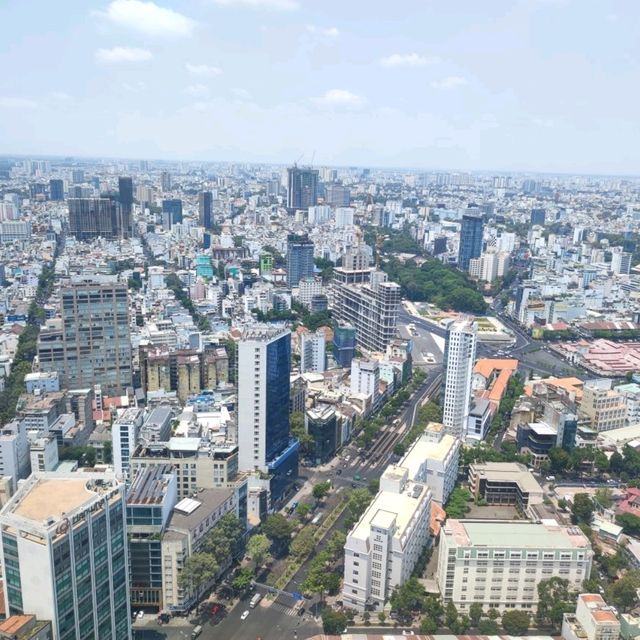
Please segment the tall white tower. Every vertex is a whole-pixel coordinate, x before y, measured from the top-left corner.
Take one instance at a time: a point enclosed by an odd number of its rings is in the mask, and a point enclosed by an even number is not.
[[[471,399],[472,376],[476,353],[477,338],[475,325],[471,319],[461,319],[452,324],[447,331],[444,358],[444,387],[443,422],[446,432],[464,440]]]

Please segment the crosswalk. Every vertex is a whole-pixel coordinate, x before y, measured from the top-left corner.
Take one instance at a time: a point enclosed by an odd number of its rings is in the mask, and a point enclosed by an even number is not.
[[[270,608],[274,609],[288,616],[297,616],[297,609],[295,608],[284,605],[277,602],[271,604]]]

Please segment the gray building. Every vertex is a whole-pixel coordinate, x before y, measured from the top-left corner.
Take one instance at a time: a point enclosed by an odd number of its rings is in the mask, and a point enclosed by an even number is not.
[[[292,287],[297,286],[301,280],[314,276],[314,243],[305,235],[289,235],[287,241],[287,286]]]
[[[38,354],[40,369],[44,371],[58,371],[61,386],[71,389],[86,388],[100,383],[104,394],[123,393],[132,385],[132,358],[129,323],[129,310],[127,285],[119,282],[114,278],[103,277],[99,279],[78,279],[61,288],[61,321],[53,323],[42,329],[38,341]]]

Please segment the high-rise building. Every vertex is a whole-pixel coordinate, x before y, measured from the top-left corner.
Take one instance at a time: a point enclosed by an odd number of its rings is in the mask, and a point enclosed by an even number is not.
[[[408,581],[423,550],[429,542],[432,499],[432,494],[427,485],[410,480],[407,469],[390,465],[380,478],[380,491],[348,534],[345,549],[342,597],[346,606],[363,612],[367,607],[382,611],[394,588]]]
[[[122,217],[122,227],[124,237],[131,237],[132,233],[132,212],[134,199],[133,194],[133,182],[131,177],[119,177],[118,182],[119,189],[118,194],[118,199],[121,205]]]
[[[257,470],[272,476],[271,487],[272,499],[277,500],[282,494],[289,480],[297,476],[298,442],[290,437],[289,416],[291,348],[291,334],[289,330],[276,329],[268,326],[247,329],[240,340],[238,348],[238,421],[239,467],[241,471]]]
[[[49,184],[49,194],[50,200],[55,201],[64,201],[64,183],[62,179],[50,179]]]
[[[335,267],[332,285],[333,297],[333,313],[335,320],[342,324],[349,325],[355,328],[357,344],[368,351],[385,352],[388,345],[395,336],[400,300],[400,285],[387,281],[386,273],[362,266],[367,263],[363,260],[356,264],[355,262],[351,265],[363,268]]]
[[[204,191],[199,194],[199,224],[206,229],[212,228],[213,224],[213,195],[211,191]]]
[[[477,335],[475,326],[472,320],[462,319],[451,324],[447,331],[445,344],[444,359],[444,381],[443,422],[446,432],[461,439],[465,438],[467,424],[471,401],[473,368],[475,363]]]
[[[319,171],[309,168],[302,168],[295,166],[288,169],[288,179],[287,206],[289,210],[302,209],[306,209],[317,204],[318,196],[318,183]]]
[[[544,208],[532,208],[530,214],[530,223],[532,226],[536,225],[540,226],[544,226],[546,216],[546,212]]]
[[[183,214],[182,199],[166,199],[162,201],[162,220],[163,228],[170,229],[176,224],[182,223],[183,219]]]
[[[324,331],[320,329],[313,333],[303,333],[301,337],[300,354],[301,352],[301,367],[300,369],[302,373],[311,372],[324,372],[326,368],[325,337]]]
[[[75,169],[73,170],[72,171],[72,182],[75,184],[80,184],[85,182],[85,177],[84,170],[79,169]]]
[[[335,324],[333,328],[334,335],[333,340],[333,355],[338,365],[343,368],[349,368],[354,357],[356,345],[356,328],[350,325]]]
[[[130,469],[130,459],[135,450],[143,422],[144,414],[143,410],[133,407],[125,410],[114,422],[111,429],[113,466],[116,473],[122,476],[127,480],[131,480]]]
[[[289,235],[287,241],[287,283],[289,287],[297,286],[301,279],[306,278],[313,277],[314,273],[314,243],[305,235]]]
[[[441,529],[437,581],[444,602],[453,602],[459,611],[468,611],[473,603],[478,602],[499,610],[514,609],[535,610],[539,601],[536,586],[540,581],[556,577],[567,580],[571,589],[578,589],[591,571],[593,552],[589,540],[579,528],[559,526],[553,519],[540,522],[481,520],[457,520],[449,518]]]
[[[118,640],[131,639],[127,542],[125,523],[125,486],[112,473],[35,473],[22,485],[0,513],[2,544],[2,567],[6,609],[9,615],[34,614],[40,619],[52,621],[54,640],[78,640],[91,637]]]
[[[325,202],[331,206],[342,207],[348,207],[350,203],[350,188],[345,186],[336,184],[330,184],[325,187]]]
[[[483,222],[482,217],[471,214],[464,214],[462,220],[458,258],[458,268],[463,271],[468,271],[471,258],[478,258],[481,254],[482,250],[483,230]]]
[[[103,197],[99,198],[72,198],[68,199],[69,215],[69,232],[79,240],[91,240],[99,237],[108,238],[130,237],[131,233],[130,217],[119,202],[114,198]]]
[[[178,501],[176,474],[170,464],[153,464],[140,470],[135,476],[127,496],[127,526],[130,574],[130,600],[132,606],[150,608],[160,610],[164,609],[163,586],[162,539],[173,508]]]
[[[632,260],[633,258],[633,253],[622,251],[620,247],[614,247],[611,256],[611,272],[617,275],[629,275],[633,264]]]
[[[306,412],[305,417],[306,431],[313,439],[313,458],[316,464],[324,464],[332,459],[340,443],[340,429],[335,408],[332,405],[320,404]]]
[[[109,277],[93,278],[79,278],[61,288],[61,320],[41,329],[38,342],[38,356],[41,371],[58,371],[61,385],[69,389],[87,388],[99,383],[104,393],[124,393],[132,383],[132,358],[129,323],[129,310],[127,285]]]
[[[161,188],[162,192],[167,192],[171,190],[172,186],[172,179],[171,174],[167,171],[161,171]]]

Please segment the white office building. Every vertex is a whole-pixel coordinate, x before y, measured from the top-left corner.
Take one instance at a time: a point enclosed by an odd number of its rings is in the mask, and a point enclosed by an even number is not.
[[[608,606],[600,594],[591,594],[585,593],[578,596],[577,604],[575,613],[565,613],[563,617],[562,632],[562,640],[619,640],[621,633],[621,625],[616,610],[612,607]]]
[[[298,299],[301,304],[307,307],[310,307],[313,297],[323,293],[323,286],[320,278],[310,277],[301,279],[298,284]]]
[[[326,345],[325,334],[321,329],[313,333],[303,333],[301,337],[300,351],[301,359],[301,373],[314,372],[320,373],[325,371],[326,367]]]
[[[434,501],[442,504],[446,502],[456,483],[458,472],[461,443],[459,439],[449,434],[445,433],[443,425],[438,423],[429,423],[424,433],[412,445],[398,464],[398,467],[407,469],[410,480],[426,484],[431,490]]]
[[[33,473],[0,512],[0,523],[2,539],[1,556],[6,611],[9,615],[32,614],[41,620],[51,620],[54,640],[78,640],[91,637],[131,640],[127,546],[125,520],[125,486],[112,474],[88,473]]]
[[[369,360],[361,358],[353,358],[351,365],[351,374],[350,389],[352,394],[361,394],[372,397],[374,403],[378,394],[380,374],[379,373],[379,364],[377,360]]]
[[[490,608],[535,610],[538,600],[537,585],[540,581],[554,577],[567,579],[571,589],[578,589],[591,572],[593,553],[589,540],[578,527],[563,527],[553,520],[539,522],[515,521],[461,520],[448,519],[441,530],[437,580],[440,592],[445,602],[453,602],[459,610],[466,611],[475,601]]]
[[[112,451],[114,471],[118,474],[122,474],[128,478],[130,463],[130,459],[136,448],[143,421],[144,414],[142,409],[132,408],[127,409],[117,418],[112,427]]]
[[[389,467],[380,479],[380,491],[355,526],[348,534],[345,549],[344,578],[342,595],[345,607],[364,612],[366,606],[381,611],[395,587],[402,584],[408,580],[421,553],[430,540],[431,492],[426,485],[409,480],[408,470]]]
[[[354,222],[354,209],[351,207],[338,207],[335,212],[336,228],[341,228],[349,226],[353,226]]]
[[[26,422],[23,420],[15,420],[3,426],[0,432],[0,477],[10,477],[13,490],[15,489],[19,480],[27,478],[31,472],[29,450],[29,444],[26,429]]]
[[[477,338],[475,325],[471,319],[463,319],[451,324],[447,331],[444,356],[444,382],[443,423],[447,432],[459,438],[463,438],[466,432],[472,394],[472,386],[473,368],[475,363]]]
[[[36,438],[30,445],[30,459],[32,472],[46,472],[55,470],[59,462],[58,447],[56,439],[52,437]]]

